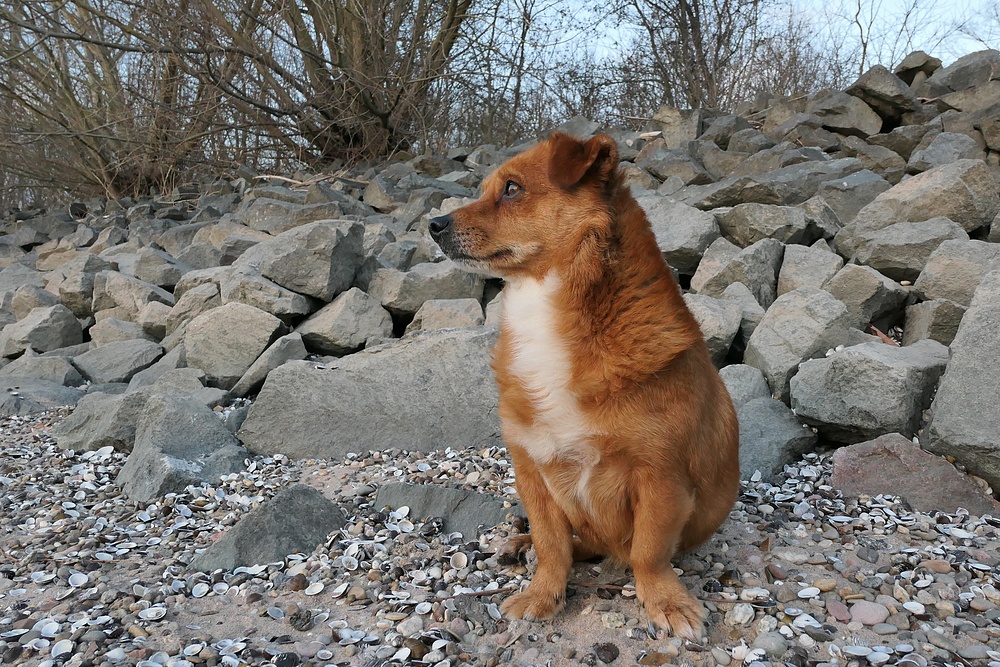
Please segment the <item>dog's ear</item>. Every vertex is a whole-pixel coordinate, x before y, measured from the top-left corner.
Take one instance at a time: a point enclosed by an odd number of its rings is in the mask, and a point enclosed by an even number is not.
[[[618,163],[617,147],[613,139],[606,134],[599,134],[584,142],[569,135],[556,131],[549,137],[550,147],[549,178],[552,183],[564,189],[570,189],[587,179],[594,178],[607,183],[616,168]]]

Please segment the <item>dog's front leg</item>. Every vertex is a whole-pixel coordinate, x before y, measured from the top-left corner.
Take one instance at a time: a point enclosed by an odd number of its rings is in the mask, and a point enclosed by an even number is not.
[[[525,449],[509,442],[508,449],[514,462],[517,491],[526,509],[530,525],[530,531],[538,562],[536,572],[527,589],[506,599],[502,606],[502,611],[507,617],[534,620],[551,618],[564,606],[566,586],[573,559],[573,541],[570,521],[552,496],[537,466]]]
[[[677,550],[683,530],[694,509],[694,499],[684,490],[645,480],[636,484],[633,500],[634,504],[633,538],[630,553],[630,559],[636,581],[636,592],[644,607],[650,621],[659,628],[690,640],[697,640],[703,630],[703,608],[695,596],[686,588],[672,568],[671,559]]]

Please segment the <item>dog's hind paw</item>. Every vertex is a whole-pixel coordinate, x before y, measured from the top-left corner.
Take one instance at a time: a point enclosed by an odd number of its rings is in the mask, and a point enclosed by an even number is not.
[[[683,590],[683,595],[654,596],[650,599],[644,600],[643,605],[651,625],[668,633],[692,641],[697,641],[702,635],[704,628],[703,618],[704,612],[702,604],[687,591]]]
[[[511,596],[504,601],[501,606],[501,612],[507,617],[513,619],[519,618],[531,621],[545,620],[551,618],[561,610],[565,603],[565,591],[555,593],[537,588],[530,584],[526,590]]]

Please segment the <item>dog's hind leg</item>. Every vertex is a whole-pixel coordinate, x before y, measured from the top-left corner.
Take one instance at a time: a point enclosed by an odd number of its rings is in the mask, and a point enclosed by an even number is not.
[[[684,638],[695,640],[701,635],[703,627],[703,609],[699,601],[682,583],[673,569],[670,560],[678,550],[685,525],[694,510],[694,499],[684,490],[661,484],[638,483],[634,489],[634,530],[630,553],[630,560],[636,580],[636,592],[646,611],[648,618],[655,626]]]
[[[538,564],[535,574],[527,589],[506,599],[502,606],[502,612],[509,617],[536,620],[551,618],[564,606],[567,581],[573,560],[573,541],[570,521],[554,500],[541,474],[530,455],[520,446],[508,442],[508,449],[514,462],[517,477],[516,486],[520,497],[527,511],[530,526],[531,540],[535,548]]]

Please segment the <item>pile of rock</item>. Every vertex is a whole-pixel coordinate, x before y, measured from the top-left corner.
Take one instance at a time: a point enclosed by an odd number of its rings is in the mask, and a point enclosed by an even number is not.
[[[499,443],[495,388],[488,366],[502,284],[467,273],[444,257],[425,231],[428,218],[470,202],[484,176],[520,148],[479,147],[408,159],[353,173],[272,186],[242,179],[185,187],[151,201],[77,201],[64,212],[20,212],[6,220],[0,243],[0,371],[6,415],[76,403],[76,411],[56,429],[60,446],[80,450],[110,446],[131,454],[119,482],[134,500],[147,500],[241,469],[246,452],[322,458],[394,447],[419,451]],[[875,66],[848,89],[789,99],[764,99],[739,115],[662,108],[644,132],[614,131],[627,181],[647,213],[663,253],[675,270],[738,407],[743,473],[772,475],[820,441],[850,445],[893,433],[920,438],[924,449],[950,456],[994,487],[1000,487],[1000,354],[1000,52],[984,50],[945,66],[923,53],[911,54],[895,72]],[[601,128],[579,117],[561,129],[586,137]]]

